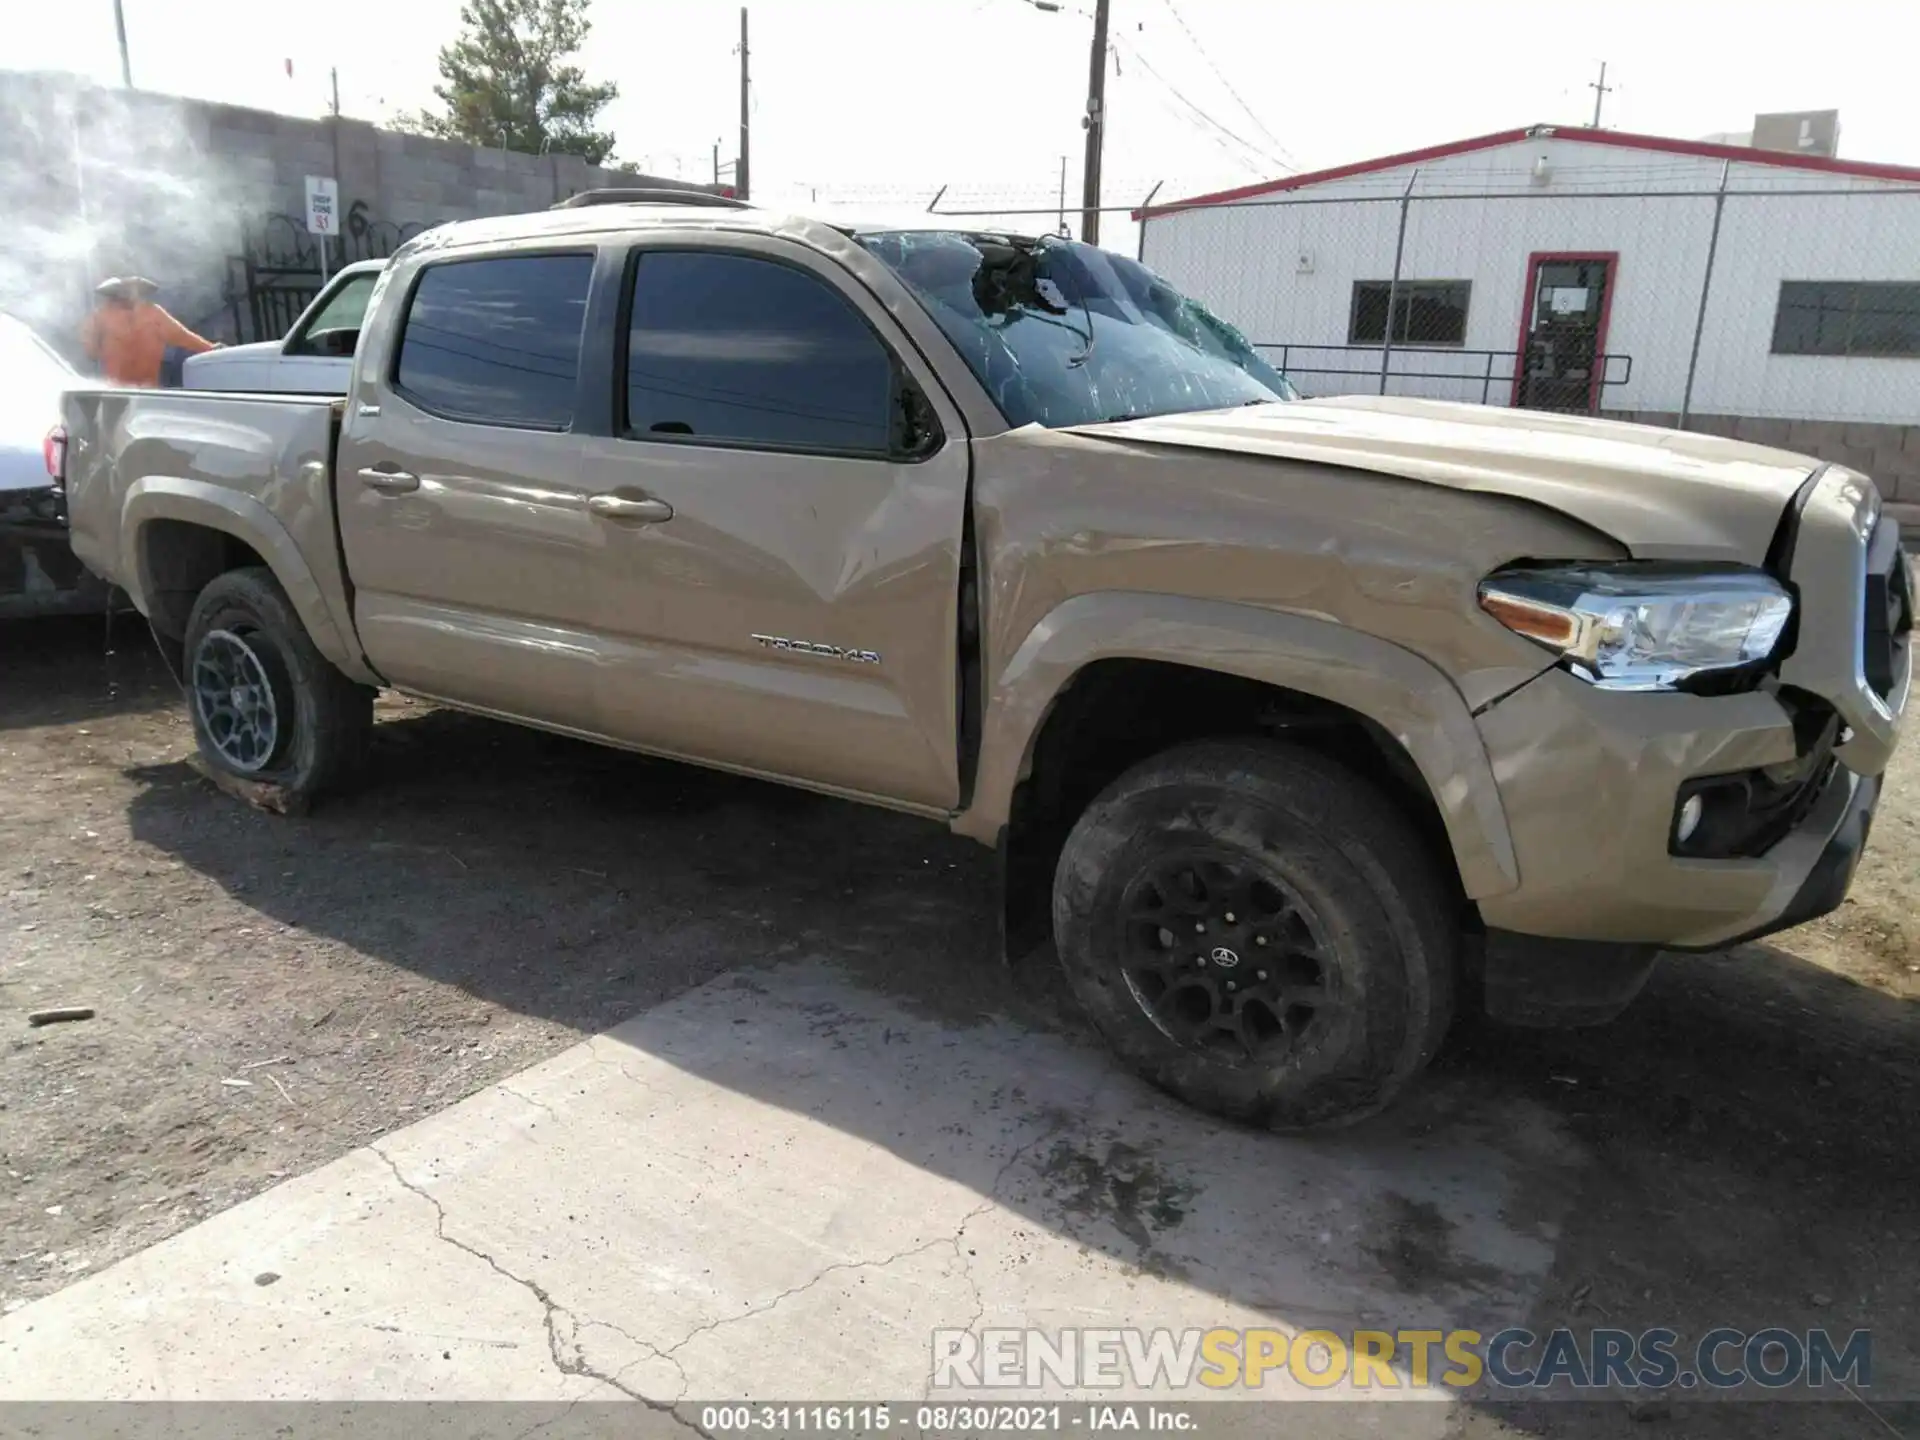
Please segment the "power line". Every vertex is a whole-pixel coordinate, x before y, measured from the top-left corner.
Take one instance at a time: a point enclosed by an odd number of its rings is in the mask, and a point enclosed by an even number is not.
[[[1174,102],[1172,97],[1160,90],[1152,92],[1159,109],[1166,115],[1185,125],[1191,132],[1213,144],[1220,152],[1240,172],[1257,169],[1263,171],[1269,168],[1262,157],[1256,162],[1251,159],[1248,151],[1237,147],[1217,130]],[[1214,187],[1203,185],[1202,189]]]
[[[1292,156],[1239,93],[1184,18],[1173,0],[1163,0],[1167,10],[1230,96],[1253,123],[1261,135],[1273,146],[1277,156],[1285,157],[1286,168],[1298,168]]]
[[[1285,170],[1294,169],[1292,165],[1246,139],[1218,120],[1189,98],[1153,66],[1134,44],[1128,43],[1125,47],[1138,64],[1202,122],[1240,146],[1246,153],[1259,159],[1263,165],[1277,166]]]
[[[1136,44],[1128,42],[1126,48],[1135,61],[1175,99],[1205,126],[1232,141],[1248,155],[1255,157],[1263,166],[1275,166],[1290,170],[1292,166],[1271,152],[1248,140],[1221,122],[1191,99],[1153,65]]]

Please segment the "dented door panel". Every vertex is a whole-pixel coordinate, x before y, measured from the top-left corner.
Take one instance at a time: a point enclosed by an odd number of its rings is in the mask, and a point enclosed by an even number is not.
[[[604,502],[589,560],[599,604],[592,628],[613,659],[592,669],[597,730],[625,743],[871,796],[915,808],[949,810],[959,799],[956,711],[959,572],[968,478],[967,432],[957,407],[904,332],[872,294],[830,258],[774,236],[667,234],[634,245],[623,280],[658,260],[657,274],[714,284],[713,295],[697,303],[656,288],[620,308],[633,327],[615,339],[633,395],[617,394],[610,436],[576,437],[574,482]],[[791,366],[780,347],[806,337],[760,328],[759,311],[722,286],[741,275],[795,287],[856,347],[857,379],[893,374],[927,398],[942,439],[918,460],[882,453],[830,453],[794,433],[796,408],[753,368],[755,354]],[[715,356],[747,355],[738,373],[715,373]],[[837,365],[841,351],[809,351],[809,364]],[[770,435],[759,444],[736,436],[757,427]],[[836,388],[829,407],[859,407]]]

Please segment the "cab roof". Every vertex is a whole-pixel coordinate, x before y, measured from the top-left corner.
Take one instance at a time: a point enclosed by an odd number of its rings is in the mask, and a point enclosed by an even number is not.
[[[498,244],[519,240],[548,240],[667,228],[782,235],[819,243],[831,235],[848,236],[885,231],[913,230],[1003,234],[1027,237],[1027,232],[983,225],[927,212],[908,211],[896,214],[861,212],[804,214],[783,209],[748,206],[733,207],[664,203],[604,203],[451,222],[435,227],[414,238],[409,245],[435,249]]]

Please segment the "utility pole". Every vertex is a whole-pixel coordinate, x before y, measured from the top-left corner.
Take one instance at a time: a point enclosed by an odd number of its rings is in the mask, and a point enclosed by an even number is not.
[[[132,84],[129,51],[123,5],[123,0],[114,0],[114,14],[123,84],[125,88],[132,89]]]
[[[1605,96],[1613,89],[1606,84],[1606,61],[1601,61],[1598,82],[1590,82],[1588,87],[1597,91],[1591,127],[1597,129],[1601,127],[1602,110]]]
[[[329,127],[332,153],[332,174],[337,185],[341,179],[340,106],[337,67],[330,67],[331,104],[330,109],[331,123]],[[320,264],[323,286],[326,280],[327,260],[327,236],[316,237],[317,247],[320,253]],[[342,239],[342,264],[346,261],[347,253]]]
[[[1714,216],[1706,257],[1705,271],[1683,395],[1676,428],[1685,431],[1688,427],[1702,336],[1707,315],[1718,241],[1729,179],[1731,161],[1723,162],[1723,170],[1715,200]],[[1599,362],[1604,368],[1605,358],[1600,356]]]
[[[749,199],[750,167],[749,162],[750,140],[750,74],[748,24],[748,9],[743,5],[740,10],[739,138],[737,160],[735,170],[735,188],[737,197],[743,201]]]
[[[1086,143],[1081,240],[1091,246],[1099,243],[1102,153],[1105,117],[1104,97],[1107,60],[1110,0],[1096,0],[1095,17],[1090,59],[1089,90],[1085,117]]]

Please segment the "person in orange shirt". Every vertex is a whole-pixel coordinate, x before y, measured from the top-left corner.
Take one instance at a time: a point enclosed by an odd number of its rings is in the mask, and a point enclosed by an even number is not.
[[[82,326],[83,347],[109,381],[115,384],[153,388],[159,385],[166,352],[170,346],[194,354],[218,347],[185,327],[151,298],[158,286],[144,277],[113,277],[95,288],[101,302]]]

